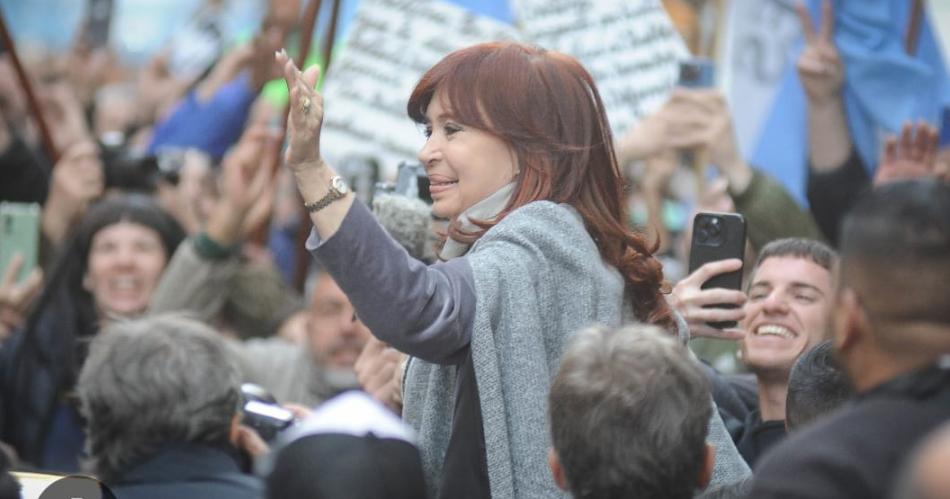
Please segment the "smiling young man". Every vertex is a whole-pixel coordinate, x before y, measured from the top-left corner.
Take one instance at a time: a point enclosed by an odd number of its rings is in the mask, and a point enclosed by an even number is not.
[[[797,431],[760,461],[749,497],[760,499],[806,499],[833,498],[876,499],[891,498],[898,472],[911,450],[938,426],[950,419],[950,294],[946,293],[950,277],[950,185],[932,180],[894,182],[876,188],[859,200],[843,221],[841,233],[841,263],[836,284],[831,328],[836,356],[858,394],[848,406],[802,430]]]
[[[818,241],[796,238],[790,238],[771,242],[762,248],[748,288],[745,317],[741,325],[746,334],[741,343],[740,354],[745,365],[755,374],[757,380],[758,410],[748,414],[741,436],[737,439],[737,447],[751,467],[762,453],[785,436],[785,404],[790,372],[796,360],[826,337],[833,291],[832,271],[838,258],[828,246]]]

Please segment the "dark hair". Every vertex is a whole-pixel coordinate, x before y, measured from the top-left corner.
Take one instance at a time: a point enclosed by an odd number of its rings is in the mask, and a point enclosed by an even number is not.
[[[790,373],[786,401],[786,425],[789,431],[802,427],[837,408],[854,395],[854,388],[835,358],[833,346],[829,340],[820,343],[800,356],[795,363]]]
[[[35,307],[26,320],[18,342],[19,350],[14,354],[10,377],[4,387],[4,396],[7,401],[33,400],[38,371],[55,364],[59,376],[53,389],[58,393],[72,389],[84,357],[84,340],[93,337],[99,330],[100,319],[91,295],[82,284],[87,269],[89,252],[93,238],[103,228],[125,221],[141,224],[155,230],[159,235],[167,257],[170,258],[184,236],[184,232],[178,223],[149,197],[137,194],[110,197],[91,206],[73,231],[69,241],[65,244],[51,270]],[[27,413],[35,417],[25,403],[4,406],[4,432],[25,440],[24,432],[20,428]],[[22,442],[17,445],[17,450],[29,460],[38,460],[41,442]]]
[[[705,461],[705,441],[712,409],[708,380],[697,364],[691,359],[684,344],[655,326],[635,325],[616,330],[595,327],[579,332],[563,358],[549,394],[549,411],[553,444],[574,497],[606,499],[616,498],[667,499],[691,498]]]
[[[170,259],[178,245],[185,237],[184,231],[174,218],[166,212],[149,196],[140,194],[128,194],[107,198],[91,206],[73,231],[70,241],[66,243],[55,264],[44,290],[44,297],[50,292],[55,293],[62,288],[69,294],[77,313],[77,332],[79,336],[88,336],[97,332],[99,319],[90,293],[83,287],[82,282],[88,266],[88,259],[93,239],[103,229],[121,222],[130,222],[145,226],[153,230],[159,235],[167,259]],[[43,311],[40,305],[37,309],[37,315]]]
[[[661,264],[652,255],[659,245],[648,246],[643,236],[628,227],[624,197],[624,182],[616,159],[611,133],[601,98],[591,75],[572,57],[556,52],[511,42],[495,42],[476,45],[451,53],[426,72],[413,91],[407,105],[408,115],[418,123],[426,123],[426,110],[437,91],[443,91],[454,119],[496,136],[510,146],[517,156],[520,168],[511,200],[494,220],[472,221],[481,229],[473,233],[462,232],[456,220],[449,228],[449,235],[460,242],[472,242],[514,210],[533,201],[544,200],[570,204],[579,212],[603,259],[618,269],[624,278],[634,312],[642,320],[676,330],[672,312],[661,293],[665,290]]]
[[[766,259],[776,257],[792,257],[808,260],[824,268],[830,272],[834,272],[838,259],[836,252],[825,243],[815,240],[803,238],[785,238],[772,241],[763,246],[758,255],[755,267],[757,269]]]
[[[239,388],[241,375],[238,365],[225,341],[214,331],[200,322],[175,315],[165,315],[114,323],[92,341],[89,358],[82,369],[77,386],[83,416],[86,420],[90,470],[109,484],[115,482],[133,463],[149,457],[168,444],[199,443],[226,447],[232,418],[238,413],[241,397]]]
[[[841,234],[842,284],[854,291],[875,323],[883,321],[908,321],[950,324],[950,293],[946,292],[950,279],[950,185],[934,180],[912,180],[889,183],[875,189],[859,199],[843,221]]]

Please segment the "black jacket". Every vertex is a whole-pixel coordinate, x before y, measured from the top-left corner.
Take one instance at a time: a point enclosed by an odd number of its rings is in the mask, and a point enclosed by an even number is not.
[[[36,466],[42,466],[43,446],[51,427],[53,415],[63,397],[72,390],[81,355],[77,350],[77,336],[84,336],[75,325],[75,310],[68,300],[57,300],[57,304],[46,309],[40,314],[34,327],[18,331],[0,346],[0,427],[0,439],[12,445],[17,451],[21,459]]]
[[[950,418],[950,365],[934,366],[900,376],[860,395],[852,405],[792,435],[764,456],[756,468],[752,496],[757,499],[786,498],[882,499],[890,497],[896,476],[909,452],[931,431]]]
[[[263,483],[257,478],[242,472],[234,450],[195,444],[183,444],[166,448],[120,474],[120,478],[113,484],[107,484],[118,499],[258,499],[264,497]]]

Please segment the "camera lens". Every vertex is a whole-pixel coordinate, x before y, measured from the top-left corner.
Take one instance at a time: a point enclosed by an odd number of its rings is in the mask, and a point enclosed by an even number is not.
[[[722,243],[723,235],[723,222],[719,217],[711,216],[701,216],[696,219],[696,233],[697,241],[701,244],[713,246],[717,246]]]

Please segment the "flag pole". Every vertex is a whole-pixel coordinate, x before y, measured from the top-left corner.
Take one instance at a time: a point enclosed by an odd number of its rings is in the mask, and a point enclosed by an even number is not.
[[[9,54],[18,78],[26,96],[28,106],[37,124],[43,149],[52,164],[55,165],[59,157],[48,127],[28,76],[18,56],[14,40],[7,27],[3,13],[0,7],[0,36],[4,47]]]
[[[907,54],[913,56],[916,54],[923,14],[923,0],[912,0],[911,11],[905,34],[905,50]]]
[[[296,255],[294,269],[294,286],[300,293],[304,292],[311,257],[306,249],[305,244],[310,232],[311,226],[309,214],[300,202],[298,231],[296,235]],[[321,78],[325,78],[331,62],[332,50],[338,22],[340,4],[340,0],[333,0],[330,20],[322,49],[322,57]]]

